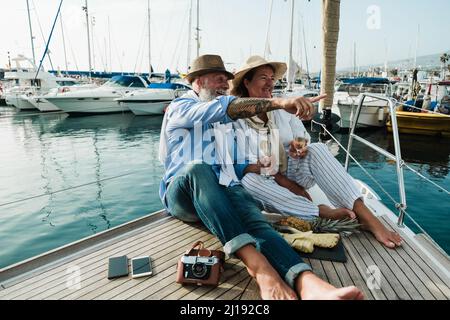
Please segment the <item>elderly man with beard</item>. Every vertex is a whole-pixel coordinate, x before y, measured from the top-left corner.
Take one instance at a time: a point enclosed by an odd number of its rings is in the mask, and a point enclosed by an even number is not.
[[[337,289],[313,274],[310,268],[264,218],[256,202],[241,186],[235,172],[245,167],[226,168],[216,160],[213,126],[218,123],[229,123],[235,120],[254,116],[260,113],[281,109],[301,117],[312,117],[313,105],[305,98],[285,99],[245,99],[225,95],[229,87],[228,81],[234,76],[226,70],[220,55],[205,55],[199,57],[194,61],[186,78],[193,85],[193,90],[172,102],[167,109],[162,126],[160,146],[160,159],[165,167],[165,172],[160,188],[160,196],[167,209],[174,217],[187,222],[201,221],[221,242],[226,253],[241,259],[246,266],[249,273],[257,282],[262,299],[355,299],[363,299],[362,293],[354,286]]]

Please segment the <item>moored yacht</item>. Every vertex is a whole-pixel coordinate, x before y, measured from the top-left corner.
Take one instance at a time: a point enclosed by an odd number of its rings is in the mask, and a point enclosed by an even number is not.
[[[180,83],[153,83],[148,86],[148,89],[144,89],[138,90],[125,94],[125,96],[117,99],[118,103],[125,108],[129,108],[135,115],[163,115],[165,107],[169,105],[172,100],[182,95],[192,88]]]
[[[76,79],[65,77],[58,77],[44,70],[40,70],[37,74],[37,68],[32,60],[22,55],[20,55],[12,60],[17,66],[5,72],[5,80],[10,88],[5,91],[5,100],[7,105],[11,105],[21,110],[37,110],[36,106],[31,102],[29,100],[32,96],[45,94],[54,88],[62,86],[72,86],[78,83]]]
[[[30,103],[40,111],[43,112],[58,111],[62,111],[56,106],[45,98],[51,97],[55,97],[61,94],[68,92],[73,92],[83,90],[87,90],[97,88],[99,86],[93,83],[91,84],[81,84],[69,85],[67,84],[63,86],[56,88],[51,89],[49,92],[43,95],[33,95],[25,97],[29,103]]]
[[[141,89],[146,88],[148,84],[141,76],[113,76],[108,82],[97,88],[86,90],[79,90],[71,92],[62,93],[54,96],[48,96],[44,99],[53,104],[58,108],[70,114],[79,114],[81,115],[126,112],[130,111],[127,107],[120,104],[115,100],[122,97],[123,97],[128,93]]]
[[[340,117],[339,127],[344,128],[351,128],[351,121],[362,94],[363,93],[379,94],[381,96],[391,96],[391,85],[389,80],[384,78],[368,78],[363,77],[357,78],[343,79],[337,83],[332,110],[332,112]],[[384,127],[389,113],[387,104],[385,101],[367,97],[364,101],[363,107],[361,111],[358,127]]]

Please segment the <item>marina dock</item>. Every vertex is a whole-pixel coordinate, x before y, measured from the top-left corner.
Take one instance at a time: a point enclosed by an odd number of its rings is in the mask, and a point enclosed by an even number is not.
[[[249,275],[244,265],[239,260],[228,258],[225,264],[225,270],[221,277],[221,283],[217,288],[179,285],[175,281],[177,260],[194,241],[202,240],[209,249],[221,249],[221,243],[200,224],[187,224],[173,218],[166,211],[160,211],[6,268],[0,271],[0,300],[45,299],[56,300],[63,299],[100,300],[115,299],[147,300],[162,299],[255,300],[259,299],[257,284]],[[386,249],[369,234],[365,232],[342,238],[348,261],[344,263],[306,259],[318,276],[337,287],[355,285],[364,292],[366,299],[377,300],[450,300],[450,279],[448,275],[450,263],[447,256],[432,247],[424,237],[414,236],[407,228],[407,232],[400,232],[405,241],[401,247],[395,250]],[[107,280],[108,258],[125,254],[130,258],[146,255],[151,256],[155,275],[134,280],[131,276],[111,280]],[[370,267],[375,265],[379,268],[381,276],[379,287],[371,280]],[[394,222],[386,216],[380,216],[381,221],[392,230]]]

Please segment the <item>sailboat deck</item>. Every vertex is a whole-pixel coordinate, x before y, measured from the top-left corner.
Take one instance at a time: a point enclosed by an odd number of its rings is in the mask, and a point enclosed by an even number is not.
[[[177,260],[194,241],[202,240],[208,248],[221,248],[221,243],[200,224],[187,224],[173,218],[162,211],[69,245],[7,268],[0,271],[0,299],[193,299],[250,300],[259,299],[257,286],[240,260],[228,258],[226,262],[220,285],[216,288],[191,286],[181,286],[175,282]],[[402,247],[395,250],[383,248],[370,234],[362,233],[343,238],[348,260],[343,263],[306,259],[318,276],[338,287],[352,285],[362,289],[367,299],[386,300],[432,299],[445,300],[450,299],[450,282],[446,271],[436,267],[435,263],[425,257],[420,246],[407,235],[402,233],[405,241]],[[150,254],[155,274],[151,277],[134,279],[130,276],[111,280],[107,280],[108,258],[122,255],[126,255],[131,258]],[[371,266],[376,266],[380,269],[381,281],[379,289],[370,274]],[[381,221],[392,229],[392,222],[382,215]],[[444,257],[444,263],[448,263],[448,258]]]

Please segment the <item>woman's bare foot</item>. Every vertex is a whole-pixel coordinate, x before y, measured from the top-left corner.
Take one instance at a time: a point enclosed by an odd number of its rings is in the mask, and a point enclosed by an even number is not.
[[[325,205],[319,205],[319,216],[322,218],[330,219],[334,220],[338,220],[346,218],[355,219],[356,217],[356,213],[348,209],[344,208],[333,209]]]
[[[296,283],[297,290],[302,300],[364,300],[364,295],[360,290],[354,286],[347,287],[341,288],[336,288],[330,284],[324,281],[315,275],[311,272],[303,272],[297,279]]]
[[[371,232],[378,241],[387,247],[393,249],[396,247],[400,246],[402,242],[402,238],[401,237],[398,233],[388,230],[381,222],[377,221],[378,222],[373,222],[369,225],[365,225],[364,228]]]
[[[387,247],[393,249],[398,246],[400,246],[402,242],[402,238],[398,233],[388,230],[372,213],[365,205],[362,200],[359,199],[355,201],[353,209],[357,216],[364,229],[370,231],[375,237],[378,241]]]

